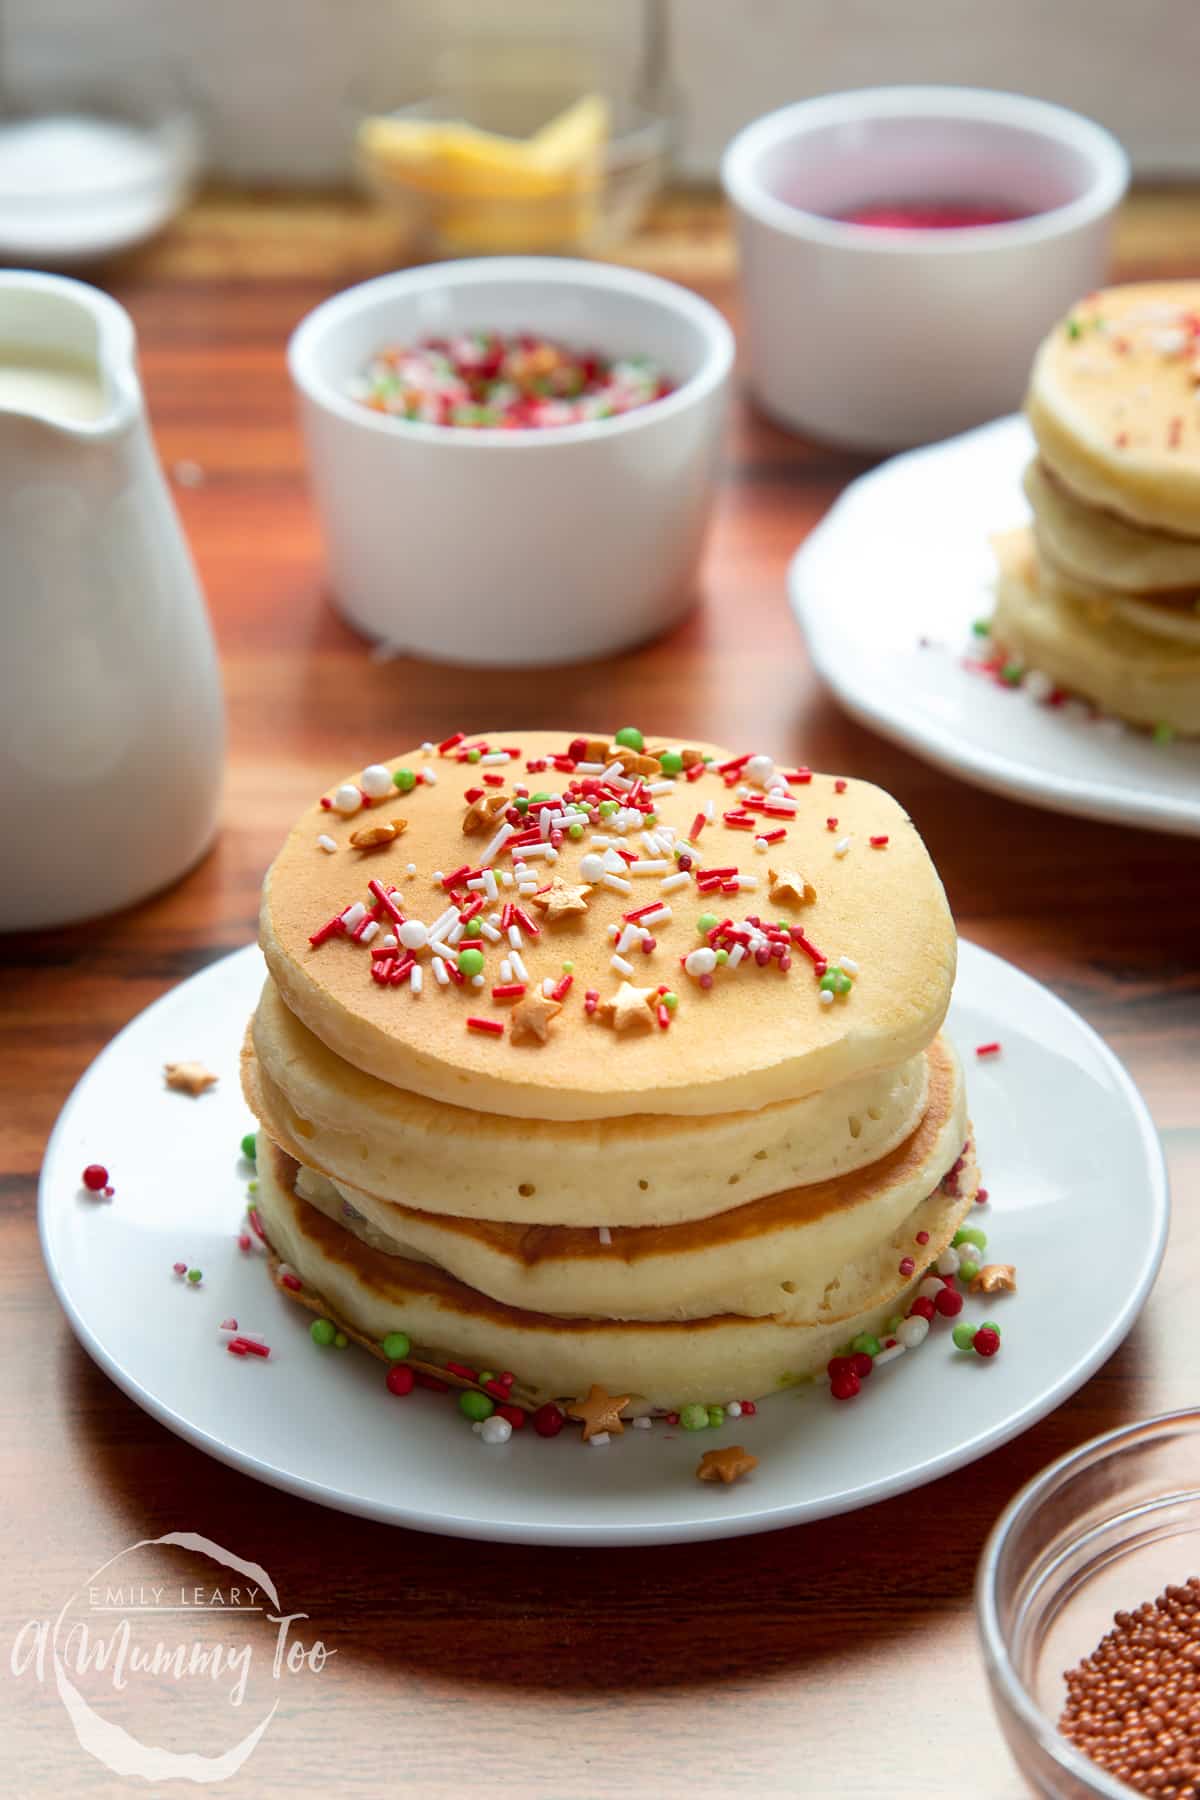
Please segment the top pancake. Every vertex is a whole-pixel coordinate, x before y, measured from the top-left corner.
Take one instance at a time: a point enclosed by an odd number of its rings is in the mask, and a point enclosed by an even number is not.
[[[1196,401],[1200,354],[1200,280],[1120,286],[1087,296],[1043,343],[1034,362],[1026,409],[1045,463],[1080,499],[1144,526],[1200,539],[1200,409]]]
[[[424,991],[379,986],[370,978],[370,951],[339,934],[314,949],[309,934],[368,893],[368,878],[395,885],[405,917],[432,925],[449,901],[435,874],[477,865],[491,834],[464,836],[465,791],[481,785],[479,766],[415,749],[386,763],[436,777],[347,820],[314,803],[289,835],[264,884],[259,939],[286,1004],[327,1046],[361,1070],[431,1099],[515,1117],[571,1119],[738,1111],[812,1093],[915,1054],[933,1040],[946,1012],[955,966],[955,934],[943,890],[919,836],[894,799],[869,784],[849,780],[840,794],[828,775],[789,787],[797,814],[768,822],[788,834],[765,855],[754,853],[754,833],[726,826],[721,814],[738,806],[739,791],[708,770],[694,782],[681,777],[654,798],[658,820],[685,836],[709,800],[716,816],[698,838],[704,868],[735,867],[759,883],[755,891],[704,896],[692,884],[662,897],[659,876],[634,878],[628,896],[596,884],[586,898],[587,911],[549,924],[524,901],[541,932],[524,936],[531,992],[572,962],[573,984],[545,1042],[514,1038],[508,1007],[490,998],[507,946],[485,942],[485,986],[436,986],[423,951]],[[679,958],[702,944],[696,921],[704,912],[739,921],[751,915],[796,926],[830,958],[845,956],[859,965],[850,993],[823,1007],[810,959],[799,947],[786,974],[776,964],[718,968],[707,991],[680,967]],[[612,969],[609,924],[662,898],[672,911],[671,921],[654,924],[654,952],[629,951],[635,987],[668,986],[679,998],[668,1030],[653,1023],[619,1031],[599,1021],[622,980]],[[520,758],[482,772],[505,775],[505,785],[484,792],[565,792],[571,772],[526,772],[526,760],[564,753],[572,733],[491,734],[488,743],[520,747]],[[539,879],[579,884],[583,855],[596,853],[590,829],[579,842],[564,840],[557,864],[530,863]],[[393,817],[408,821],[404,834],[382,849],[362,852],[349,847],[351,832]],[[767,897],[767,869],[798,871],[816,892],[811,903]],[[466,1026],[468,1015],[505,1024],[503,1036],[482,1035]],[[630,831],[621,847],[646,858],[639,831]],[[602,1010],[590,1018],[583,1004],[588,989],[599,993]],[[333,855],[316,847],[321,832],[337,841]],[[496,873],[511,869],[512,858],[499,855]]]

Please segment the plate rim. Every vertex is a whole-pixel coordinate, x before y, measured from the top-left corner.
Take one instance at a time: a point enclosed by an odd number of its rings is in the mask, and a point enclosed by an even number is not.
[[[983,1430],[900,1472],[869,1482],[833,1500],[798,1501],[731,1515],[714,1512],[686,1521],[598,1523],[492,1520],[400,1504],[382,1505],[300,1474],[230,1444],[160,1400],[92,1328],[70,1294],[50,1247],[52,1200],[48,1172],[82,1090],[101,1059],[118,1052],[124,1038],[183,989],[236,960],[260,956],[255,943],[224,954],[168,989],[130,1019],[89,1062],[64,1102],[48,1139],[38,1180],[37,1221],[42,1258],[51,1287],[81,1348],[121,1391],[159,1424],[226,1467],[290,1494],[337,1511],[391,1525],[469,1541],[598,1548],[711,1541],[789,1528],[869,1507],[928,1484],[1003,1446],[1060,1407],[1109,1359],[1134,1325],[1157,1278],[1165,1250],[1170,1220],[1169,1180],[1163,1144],[1145,1101],[1123,1061],[1101,1035],[1058,994],[997,953],[960,936],[958,949],[1004,972],[1004,978],[1032,986],[1091,1043],[1122,1094],[1145,1164],[1149,1232],[1135,1280],[1101,1336],[1039,1399],[992,1428]]]
[[[847,713],[860,723],[952,775],[997,794],[1068,815],[1182,836],[1200,836],[1200,803],[1152,794],[1116,796],[1101,782],[1026,763],[976,745],[936,721],[906,711],[900,703],[866,694],[846,674],[853,664],[840,656],[824,625],[825,611],[804,566],[833,534],[848,503],[876,483],[891,476],[897,464],[967,452],[981,439],[1029,430],[1022,414],[1011,414],[956,436],[895,455],[850,483],[789,559],[786,578],[790,607],[802,631],[816,673]]]

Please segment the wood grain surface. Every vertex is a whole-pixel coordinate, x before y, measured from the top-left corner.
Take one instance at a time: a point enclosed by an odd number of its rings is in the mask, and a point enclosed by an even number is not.
[[[137,1539],[192,1528],[270,1569],[302,1635],[335,1651],[325,1668],[283,1684],[279,1713],[245,1770],[222,1786],[232,1795],[591,1796],[629,1795],[1014,1796],[1023,1791],[993,1722],[974,1638],[971,1591],[977,1555],[995,1515],[1026,1477],[1070,1446],[1123,1420],[1196,1401],[1200,1385],[1195,1289],[1200,1263],[1199,944],[1200,844],[1041,813],[955,782],[848,721],[816,685],[784,599],[785,560],[865,460],[789,438],[737,403],[697,611],[668,639],[598,666],[504,677],[502,706],[488,674],[377,660],[330,609],[283,362],[286,335],[312,305],[340,287],[395,265],[391,227],[352,201],[212,196],[160,241],[100,274],[135,317],[158,444],[167,469],[194,462],[203,479],[175,490],[207,591],[222,656],[232,733],[223,827],[216,850],[173,891],[87,931],[2,940],[3,1143],[0,1290],[7,1340],[1,1416],[0,1700],[7,1791],[24,1796],[181,1792],[181,1785],[111,1775],[80,1747],[51,1680],[12,1676],[9,1656],[24,1621],[52,1616],[90,1571]],[[113,1387],[76,1345],[42,1272],[35,1225],[35,1182],[45,1139],[71,1086],[110,1036],[166,988],[252,937],[260,875],[294,814],[335,774],[375,753],[502,713],[516,728],[635,719],[678,739],[695,733],[882,782],[910,809],[941,871],[963,933],[1023,966],[1077,1008],[1127,1061],[1164,1136],[1177,1204],[1169,1258],[1145,1313],[1124,1346],[1069,1404],[1008,1447],[933,1486],[868,1511],[777,1534],[684,1549],[573,1552],[479,1546],[394,1531],[289,1498],[219,1465],[166,1432]],[[716,202],[684,196],[662,204],[629,259],[689,281],[738,319],[730,238]],[[1117,261],[1123,277],[1200,271],[1200,196],[1178,193],[1135,197],[1121,220]],[[210,1754],[230,1742],[229,1707],[218,1692],[174,1701],[211,1727]],[[132,1684],[122,1716],[145,1732],[146,1683]],[[275,1630],[263,1621],[256,1645],[268,1657]],[[1072,1278],[1086,1280],[1086,1244]]]

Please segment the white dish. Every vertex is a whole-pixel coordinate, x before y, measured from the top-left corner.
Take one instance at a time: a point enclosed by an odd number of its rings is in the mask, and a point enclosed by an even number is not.
[[[896,458],[853,484],[796,553],[788,574],[790,596],[817,671],[851,715],[950,772],[993,791],[1058,811],[1183,834],[1200,834],[1200,743],[1155,744],[1147,734],[1090,719],[1082,707],[1051,708],[963,668],[973,622],[993,609],[991,534],[1029,518],[1019,479],[1032,451],[1032,439],[1024,419],[1012,416],[939,445]]]
[[[603,1449],[584,1447],[574,1432],[548,1443],[526,1430],[498,1449],[481,1444],[447,1398],[421,1393],[396,1401],[384,1389],[381,1366],[358,1351],[318,1350],[309,1339],[306,1314],[272,1289],[260,1255],[236,1248],[247,1169],[239,1177],[235,1152],[249,1121],[237,1085],[238,1044],[263,975],[257,950],[240,950],[179,986],[137,1017],[95,1061],[66,1105],[47,1149],[39,1199],[43,1250],[54,1287],[82,1344],[119,1386],[158,1420],[216,1458],[288,1491],[363,1516],[455,1536],[536,1543],[613,1544],[699,1540],[766,1530],[852,1509],[919,1485],[983,1455],[1059,1405],[1103,1362],[1130,1329],[1156,1274],[1169,1210],[1161,1149],[1143,1103],[1121,1064],[1085,1023],[1033,980],[979,948],[964,943],[950,1027],[966,1054],[973,1116],[991,1202],[975,1214],[991,1238],[989,1253],[1018,1266],[1019,1295],[968,1306],[966,1317],[1000,1319],[1005,1342],[994,1362],[953,1352],[947,1326],[890,1368],[877,1371],[854,1402],[838,1405],[822,1383],[765,1400],[757,1415],[709,1432],[629,1431]],[[698,1484],[693,1474],[702,1451],[738,1441],[761,1459],[753,1477],[728,1488]],[[162,1087],[164,1061],[203,1058],[222,1079],[197,1100]],[[237,1359],[226,1352],[217,1326],[228,1315],[268,1338],[271,1359]],[[82,1193],[79,1173],[92,1160],[108,1166],[116,1192],[110,1203]],[[203,1285],[190,1289],[170,1272],[180,1258],[203,1269]],[[977,1063],[971,1047],[998,1038],[1003,1054]],[[1083,1259],[1087,1279],[1064,1278]]]
[[[716,308],[676,284],[637,271],[562,258],[479,258],[412,268],[352,287],[314,309],[295,331],[288,350],[336,602],[358,628],[412,654],[472,665],[539,666],[609,655],[675,625],[695,599],[694,577],[709,516],[733,350],[732,332]],[[676,385],[671,395],[616,417],[542,429],[459,429],[387,418],[350,397],[350,385],[380,348],[476,330],[529,331],[610,357],[648,355]]]
[[[721,174],[737,226],[751,382],[761,407],[788,428],[868,449],[889,449],[940,439],[1019,405],[1035,348],[1057,319],[1104,278],[1111,221],[1129,179],[1128,158],[1112,134],[1076,113],[1027,96],[952,86],[901,86],[824,95],[781,108],[745,127],[725,151]],[[870,203],[923,201],[995,205],[1024,216],[982,228],[887,230],[847,222],[842,215]]]

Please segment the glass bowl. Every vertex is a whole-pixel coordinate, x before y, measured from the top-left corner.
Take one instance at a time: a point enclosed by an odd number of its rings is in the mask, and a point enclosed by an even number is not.
[[[1134,1791],[1082,1755],[1056,1729],[1066,1695],[1063,1676],[1098,1646],[1118,1610],[1132,1610],[1200,1571],[1200,1411],[1188,1410],[1159,1416],[1100,1436],[1052,1464],[1021,1491],[1001,1515],[984,1550],[976,1585],[977,1620],[994,1707],[1013,1757],[1034,1791],[1057,1800],[1127,1800]]]
[[[404,106],[377,106],[359,92],[347,106],[356,170],[367,189],[396,212],[412,241],[438,255],[523,254],[600,255],[631,235],[664,181],[675,136],[675,112],[667,103],[653,104],[633,98],[611,103],[612,127],[593,164],[573,178],[546,182],[546,192],[522,194],[501,174],[475,167],[458,176],[433,167],[388,165],[365,147],[361,127],[372,118],[431,124],[459,120],[483,130],[525,137],[561,108],[540,90],[530,90],[526,104],[508,87],[492,106],[487,95],[476,93],[468,110],[458,97],[431,96]]]

